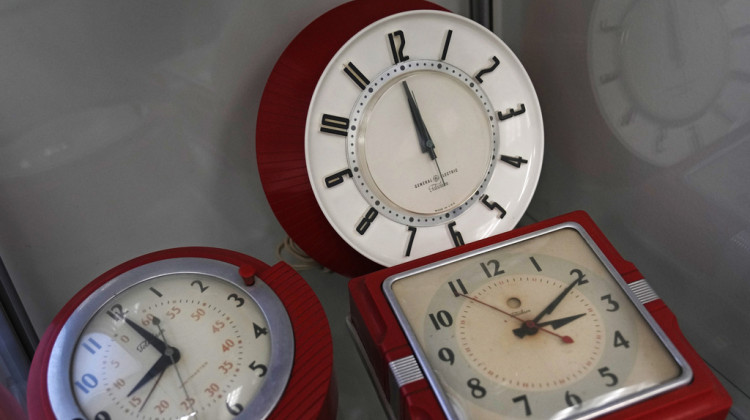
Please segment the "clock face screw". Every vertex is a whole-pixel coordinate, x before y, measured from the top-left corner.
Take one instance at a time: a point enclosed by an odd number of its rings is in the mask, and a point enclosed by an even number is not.
[[[254,285],[255,281],[256,268],[249,264],[244,264],[239,269],[239,274],[242,278],[247,286],[251,286]]]

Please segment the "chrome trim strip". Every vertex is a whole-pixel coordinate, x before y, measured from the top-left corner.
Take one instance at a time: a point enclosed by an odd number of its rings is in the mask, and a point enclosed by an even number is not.
[[[633,282],[628,285],[630,289],[638,300],[643,304],[644,304],[660,299],[656,293],[651,287],[645,279],[642,279],[637,281]]]
[[[389,363],[389,368],[394,379],[399,388],[407,384],[424,379],[424,376],[413,354],[403,358],[395,360]]]

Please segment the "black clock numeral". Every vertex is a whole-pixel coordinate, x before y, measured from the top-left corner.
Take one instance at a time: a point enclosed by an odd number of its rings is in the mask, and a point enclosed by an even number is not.
[[[527,417],[532,415],[532,413],[528,399],[526,395],[525,394],[514,398],[511,400],[515,403],[523,402],[525,413]]]
[[[446,347],[442,347],[438,352],[438,358],[443,361],[449,363],[449,365],[453,365],[455,358],[454,354],[452,350]]]
[[[500,160],[513,166],[517,168],[519,168],[524,164],[528,163],[528,160],[524,159],[520,156],[518,156],[512,157],[514,156],[501,155]]]
[[[353,175],[351,169],[347,168],[329,176],[324,179],[325,184],[327,188],[331,188],[338,185],[343,183],[346,177],[351,178]]]
[[[465,244],[461,234],[460,232],[455,230],[456,222],[454,221],[448,224],[448,228],[455,246],[457,247]]]
[[[200,280],[193,280],[195,281],[191,282],[191,286],[198,285],[199,288],[201,293],[203,293],[210,287],[208,286],[204,286]]]
[[[253,322],[253,327],[256,339],[260,337],[262,335],[266,335],[268,334],[268,330],[269,329],[258,326],[256,323]]]
[[[489,200],[488,194],[487,196],[486,194],[481,197],[481,203],[491,211],[497,210],[499,218],[504,218],[507,212],[502,206],[495,202]]]
[[[227,300],[232,300],[236,302],[237,302],[236,307],[240,307],[244,305],[245,300],[234,293],[231,293],[227,298]]]
[[[508,109],[506,113],[504,114],[500,111],[499,110],[497,114],[500,121],[503,121],[511,118],[525,113],[526,109],[525,110],[525,106],[522,102],[517,109]]]
[[[577,277],[576,278],[573,283],[576,283],[580,285],[584,285],[590,282],[586,279],[585,280],[585,275],[581,270],[577,269],[574,269],[570,271],[570,275],[574,275]]]
[[[344,117],[337,116],[329,114],[323,114],[321,121],[320,131],[331,134],[342,136],[346,137],[349,126],[349,119]]]
[[[485,388],[481,386],[481,381],[477,378],[472,378],[467,381],[467,385],[471,390],[471,394],[473,398],[479,399],[485,396],[487,392]]]
[[[404,50],[406,42],[404,34],[402,30],[398,30],[388,34],[388,38],[391,51],[394,62],[396,64],[409,59],[409,57],[404,55]],[[396,39],[400,40],[398,48],[396,46]]]
[[[228,402],[227,401],[226,406],[226,407],[229,413],[235,416],[239,415],[244,409],[244,408],[241,404],[237,403],[233,405],[230,406]]]
[[[599,369],[598,370],[600,376],[609,380],[609,382],[605,384],[608,387],[612,387],[618,384],[618,379],[616,375],[610,372],[608,367],[604,367]]]
[[[449,281],[448,283],[449,287],[454,295],[456,297],[460,297],[459,296],[468,294],[467,290],[463,284],[461,279],[456,279],[455,283],[455,285],[453,281]]]
[[[344,71],[363,91],[370,82],[358,68],[350,61],[344,68]]]
[[[411,254],[412,247],[415,237],[417,231],[417,227],[408,226],[408,230],[410,233],[409,237],[405,254],[406,257],[409,257]]]
[[[378,214],[378,211],[374,208],[371,207],[366,214],[360,221],[356,228],[357,234],[364,235],[369,228],[372,222],[374,221]]]
[[[626,340],[619,330],[616,330],[614,334],[614,347],[623,347],[628,348],[630,347],[629,342],[630,341]]]
[[[108,316],[109,316],[116,321],[120,321],[125,319],[125,315],[129,311],[123,309],[122,305],[118,304],[116,304],[111,307],[111,309],[106,312]]]
[[[486,262],[488,263],[481,262],[480,265],[486,276],[489,278],[496,276],[501,275],[505,273],[505,271],[501,269],[499,261],[493,259]]]
[[[441,55],[440,60],[445,60],[446,58],[451,39],[453,31],[452,30],[448,30],[443,47]]]
[[[259,370],[258,377],[262,377],[266,375],[268,369],[266,365],[262,364],[256,364],[256,361],[252,361],[248,367],[254,371]]]
[[[541,267],[533,256],[529,257],[529,258],[532,264],[537,271],[537,272],[541,272],[542,270],[542,268]]]
[[[482,75],[483,76],[493,71],[499,66],[500,62],[500,60],[495,56],[492,57],[493,64],[488,67],[481,69],[474,77],[479,83],[483,83]]]
[[[609,294],[602,296],[601,299],[602,301],[606,301],[609,305],[609,308],[605,309],[609,312],[614,312],[618,310],[620,306],[618,302],[612,299],[611,295]]]
[[[565,401],[568,406],[571,407],[577,406],[582,404],[582,400],[578,395],[571,393],[569,392],[571,391],[566,391],[565,396]]]
[[[440,330],[442,326],[443,327],[449,327],[452,325],[453,321],[452,317],[448,311],[444,310],[439,310],[436,314],[430,313],[429,317],[434,326],[436,330]]]

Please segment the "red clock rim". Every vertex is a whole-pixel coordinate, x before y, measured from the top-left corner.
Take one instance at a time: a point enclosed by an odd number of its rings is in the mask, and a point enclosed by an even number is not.
[[[305,126],[309,104],[320,76],[332,58],[349,39],[367,26],[383,18],[401,12],[413,10],[446,10],[440,6],[422,0],[390,1],[355,0],[330,10],[305,27],[287,47],[278,60],[269,77],[259,107],[256,130],[256,155],[261,183],[269,203],[280,224],[301,249],[325,267],[349,277],[353,277],[377,270],[383,267],[360,254],[336,233],[319,207],[308,178],[305,156]]]

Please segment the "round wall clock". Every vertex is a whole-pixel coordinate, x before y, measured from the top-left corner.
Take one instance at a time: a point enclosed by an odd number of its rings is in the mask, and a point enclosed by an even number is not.
[[[732,1],[718,3],[697,1],[653,2],[632,0],[623,2],[597,2],[591,13],[588,38],[590,81],[602,115],[612,130],[629,150],[641,159],[658,166],[668,166],[678,163],[720,139],[747,120],[750,114],[747,104],[750,96],[748,67],[742,65],[750,60],[750,43],[746,42],[747,22],[750,9],[744,2]]]
[[[258,116],[257,146],[260,175],[270,204],[285,229],[304,251],[327,267],[350,276],[370,271],[378,265],[389,266],[467,243],[514,228],[531,200],[540,174],[543,151],[543,125],[538,100],[526,72],[511,50],[489,30],[459,15],[433,9],[437,6],[419,1],[374,6],[372,1],[358,0],[329,11],[303,31],[285,51],[269,79]],[[311,77],[302,82],[286,74],[291,67],[298,73],[303,69]],[[339,29],[338,24],[352,16],[360,16],[355,23],[344,23],[349,32]]]
[[[454,419],[537,418],[589,418],[605,414],[626,418],[646,416],[653,418],[723,418],[732,404],[727,393],[681,334],[671,313],[632,264],[623,261],[585,213],[577,212],[352,280],[349,285],[352,299],[351,322],[378,384],[394,406],[400,407],[399,417],[408,418],[418,412]]]
[[[27,394],[30,419],[111,419],[210,418],[214,419],[299,418],[304,414],[310,418],[330,418],[335,412],[332,372],[332,342],[325,314],[314,293],[299,275],[282,262],[271,267],[249,256],[214,248],[179,248],[145,255],[118,266],[97,278],[74,297],[55,318],[42,339],[33,359]],[[315,363],[300,362],[313,358]]]

